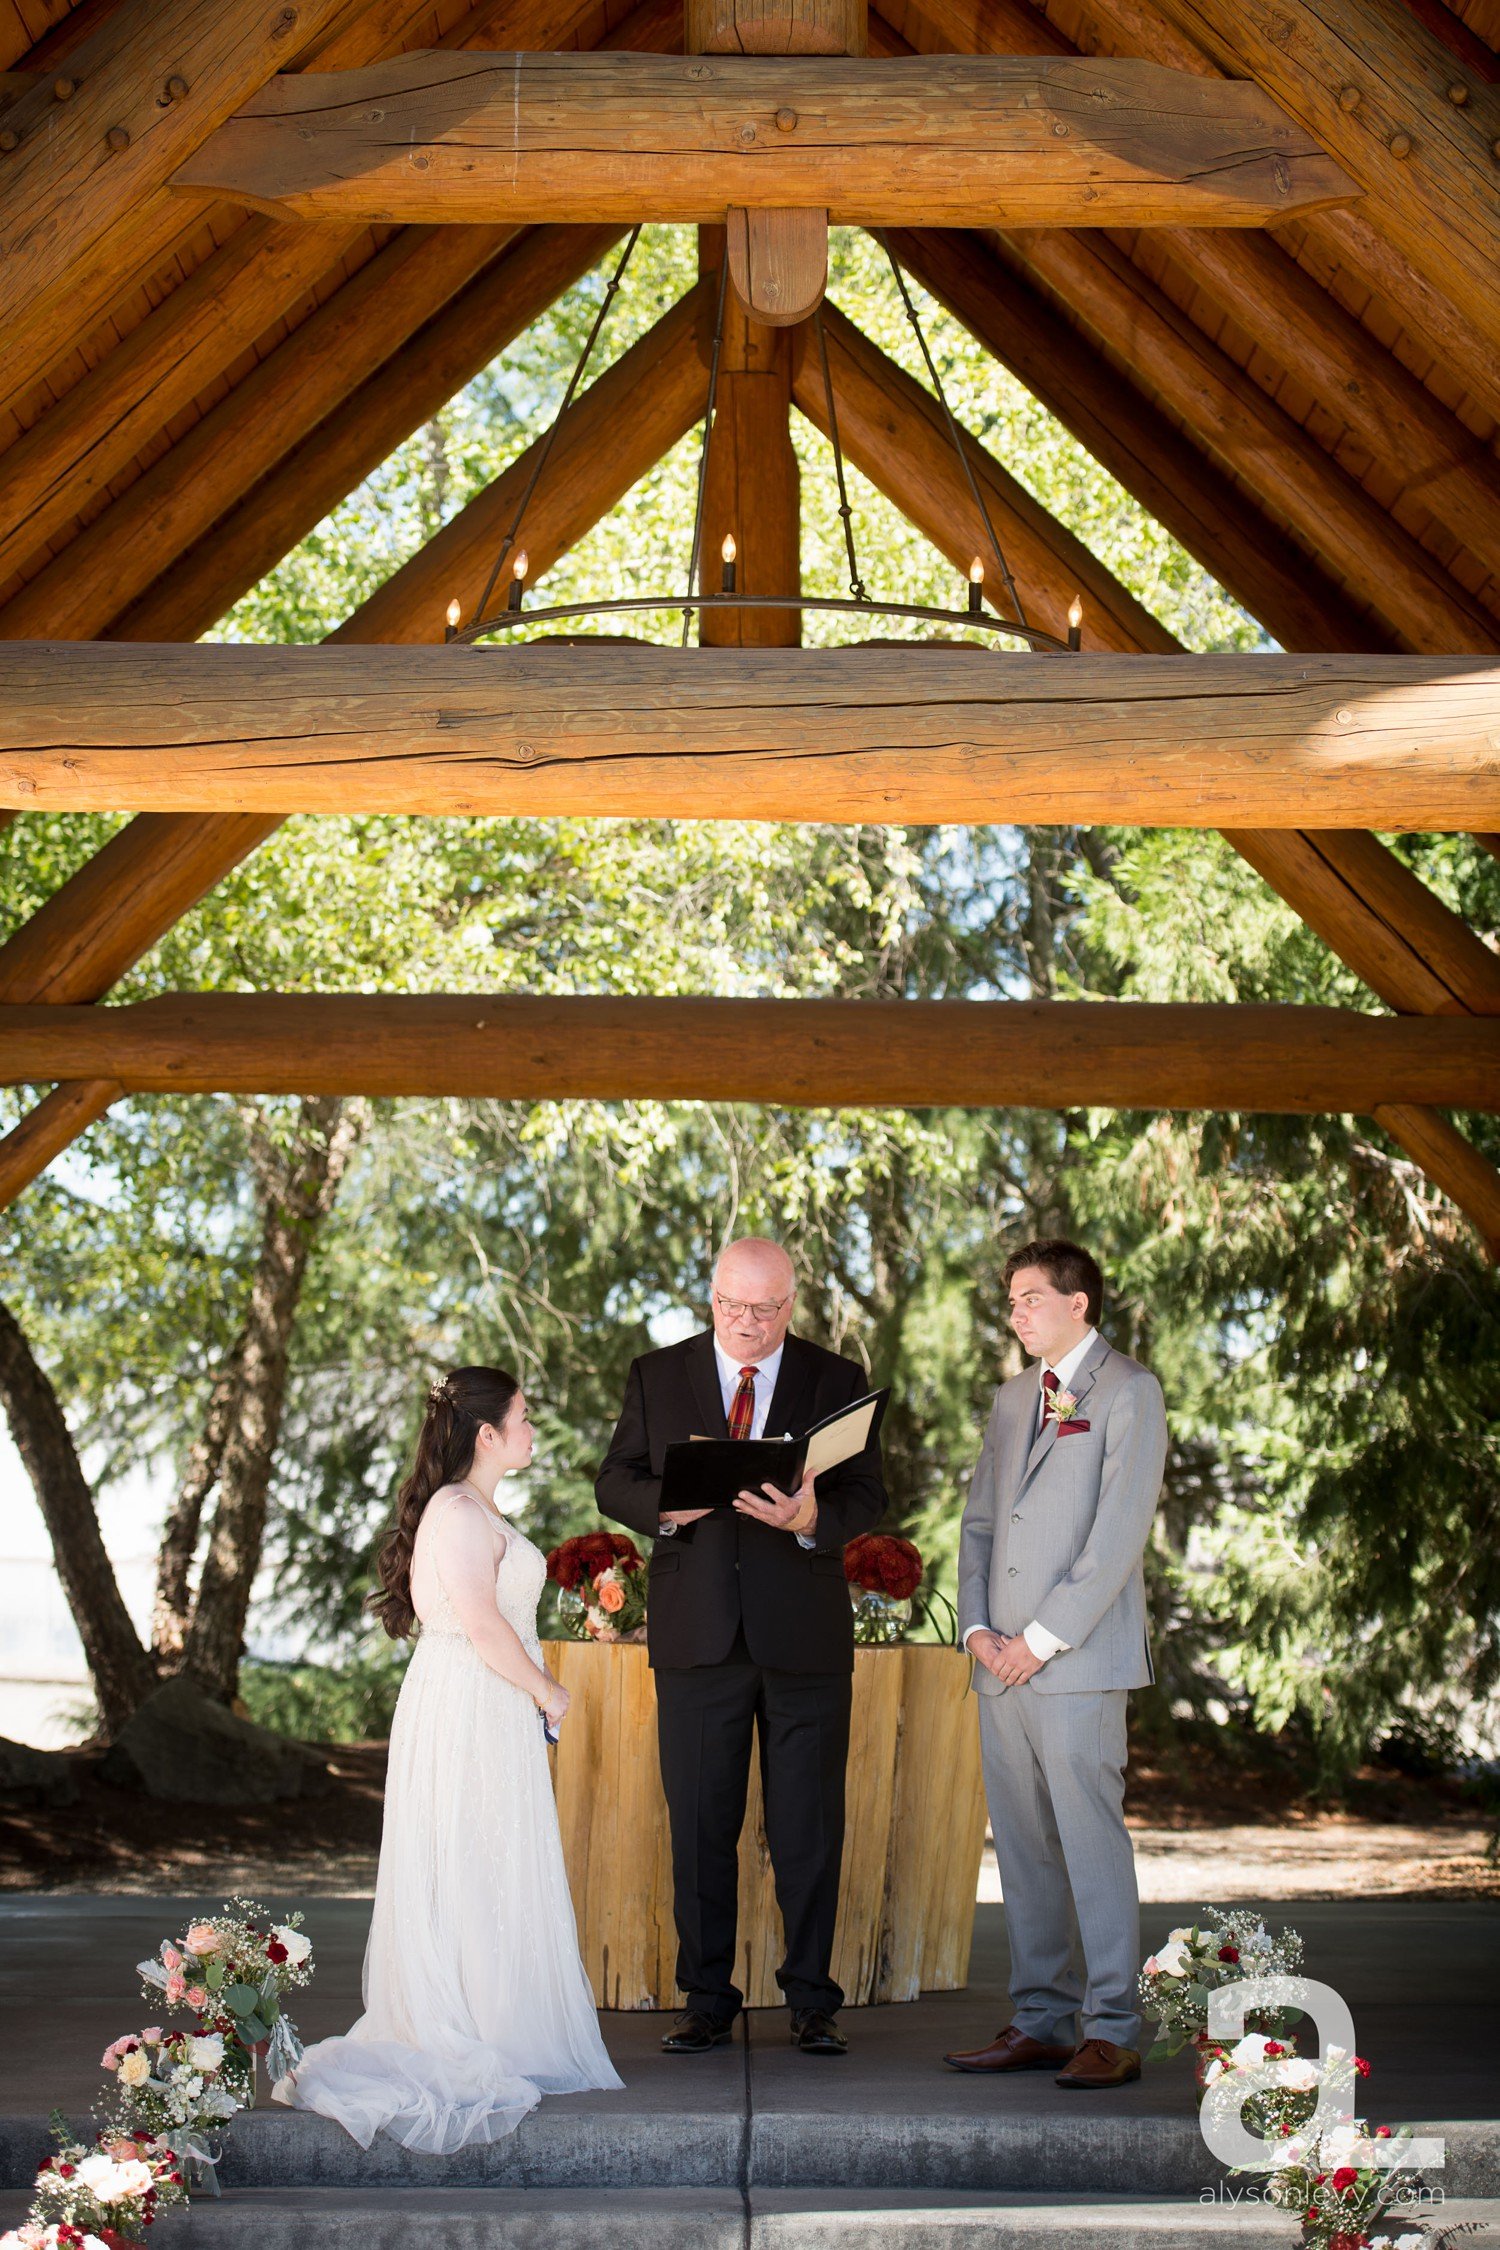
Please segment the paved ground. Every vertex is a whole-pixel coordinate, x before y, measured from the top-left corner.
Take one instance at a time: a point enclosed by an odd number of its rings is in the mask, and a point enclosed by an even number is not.
[[[939,2059],[945,2048],[976,2043],[1008,2017],[1003,1907],[981,1904],[969,1991],[845,2014],[852,2052],[844,2061],[815,2060],[790,2051],[784,2015],[766,2009],[748,2018],[748,2043],[706,2058],[667,2058],[660,2053],[661,2016],[606,2016],[606,2037],[626,2091],[545,2106],[621,2112],[740,2109],[751,2084],[756,2108],[940,2116],[1076,2116],[1079,2101],[1039,2074],[997,2085],[944,2070]],[[1374,2066],[1366,2097],[1371,2114],[1388,2120],[1500,2118],[1500,2071],[1495,2064],[1494,2025],[1500,1998],[1500,1908],[1488,1901],[1356,1901],[1267,1909],[1271,1922],[1293,1921],[1306,1940],[1306,1972],[1338,1988],[1354,2012],[1359,2048]],[[0,1899],[0,2118],[86,2108],[99,2086],[98,2058],[108,2040],[150,2018],[132,1967],[205,1900],[10,1895]],[[303,1906],[316,1950],[317,1976],[296,2007],[299,2028],[308,2040],[343,2030],[359,2010],[359,1975],[369,1908],[363,1901],[303,1899],[267,1903]],[[1109,2097],[1111,2115],[1192,2118],[1190,2075],[1180,2063],[1150,2066],[1142,2082]],[[1154,1905],[1143,1909],[1143,1940],[1155,1945],[1192,1906]]]

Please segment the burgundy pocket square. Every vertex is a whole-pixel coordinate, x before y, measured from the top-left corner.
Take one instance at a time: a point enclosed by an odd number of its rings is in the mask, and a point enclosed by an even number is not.
[[[1058,1436],[1088,1432],[1092,1426],[1088,1420],[1075,1419],[1061,1422],[1058,1426]]]

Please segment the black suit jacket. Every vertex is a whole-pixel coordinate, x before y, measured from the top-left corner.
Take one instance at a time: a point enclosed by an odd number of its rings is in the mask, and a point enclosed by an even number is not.
[[[852,1609],[843,1567],[843,1546],[878,1522],[887,1506],[878,1441],[819,1480],[816,1549],[806,1550],[789,1531],[769,1528],[734,1512],[716,1512],[666,1538],[657,1538],[665,1448],[694,1436],[724,1437],[728,1431],[711,1333],[638,1357],[630,1369],[622,1412],[595,1487],[600,1512],[656,1543],[649,1565],[648,1639],[651,1665],[672,1668],[711,1665],[725,1660],[741,1624],[752,1660],[769,1668],[824,1673],[853,1669]],[[857,1363],[789,1334],[765,1426],[768,1435],[796,1434],[865,1393],[868,1381]]]

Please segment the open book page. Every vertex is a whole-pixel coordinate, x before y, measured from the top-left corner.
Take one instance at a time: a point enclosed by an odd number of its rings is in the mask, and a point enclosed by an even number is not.
[[[855,1403],[850,1409],[815,1429],[807,1440],[804,1475],[816,1476],[861,1453],[868,1442],[872,1425],[882,1403],[882,1394],[876,1393]]]

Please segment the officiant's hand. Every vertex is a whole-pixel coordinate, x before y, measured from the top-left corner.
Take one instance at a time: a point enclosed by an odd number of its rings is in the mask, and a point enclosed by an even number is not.
[[[788,1529],[803,1516],[815,1501],[815,1477],[805,1477],[795,1494],[785,1494],[768,1482],[760,1492],[742,1490],[734,1503],[736,1510],[772,1528]]]
[[[659,1516],[658,1522],[681,1527],[693,1523],[705,1517],[713,1511],[706,1509],[668,1511]]]

